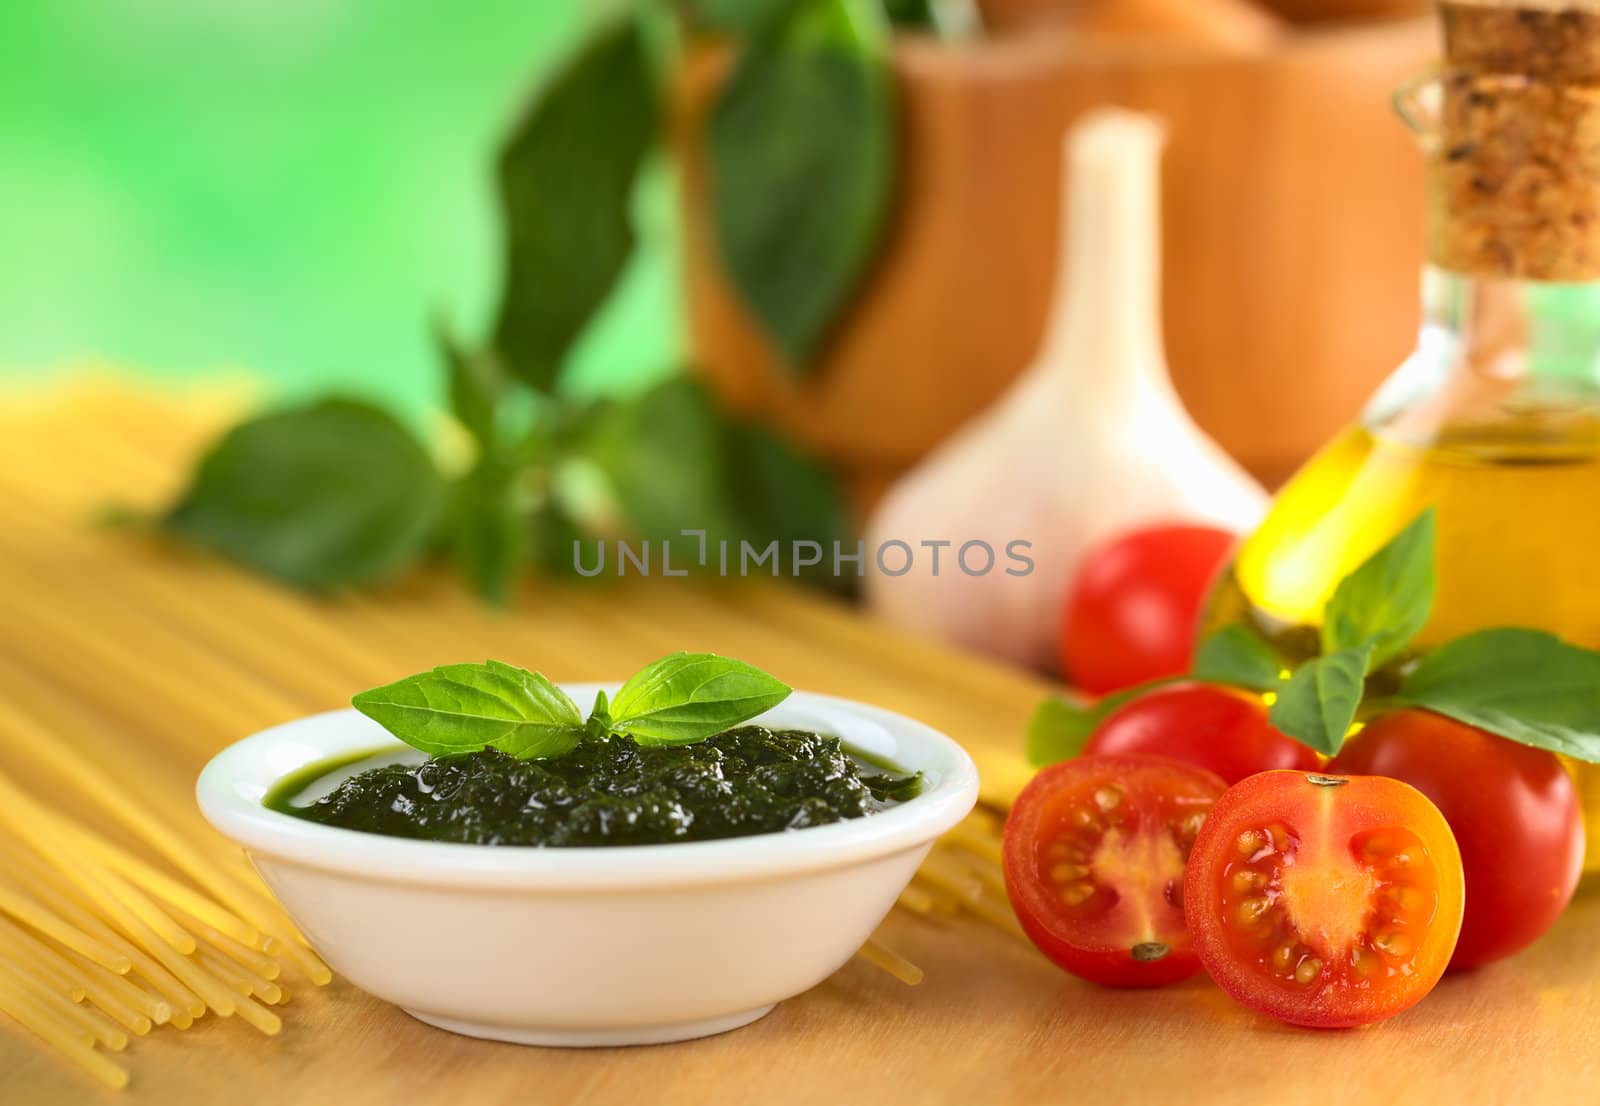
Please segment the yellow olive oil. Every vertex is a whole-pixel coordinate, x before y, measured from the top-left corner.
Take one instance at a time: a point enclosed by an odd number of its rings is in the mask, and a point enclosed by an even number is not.
[[[1445,429],[1423,444],[1358,426],[1332,441],[1280,492],[1262,526],[1241,546],[1229,573],[1211,599],[1209,622],[1248,621],[1294,656],[1314,653],[1321,610],[1339,581],[1428,506],[1435,508],[1437,527],[1437,591],[1431,618],[1415,644],[1423,649],[1479,628],[1515,625],[1545,629],[1583,646],[1600,649],[1600,420],[1579,418],[1516,433]],[[1574,765],[1583,797],[1591,869],[1600,868],[1600,768]]]

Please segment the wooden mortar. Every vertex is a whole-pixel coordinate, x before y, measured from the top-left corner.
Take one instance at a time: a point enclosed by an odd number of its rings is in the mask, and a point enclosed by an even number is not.
[[[683,163],[688,326],[697,363],[731,408],[769,420],[826,457],[847,480],[862,510],[902,470],[1002,392],[1038,349],[1050,296],[1057,235],[1062,135],[1084,108],[1109,102],[1160,114],[1171,128],[1163,175],[1165,337],[1174,380],[1198,422],[1264,481],[1278,482],[1353,416],[1414,342],[1423,219],[1420,156],[1390,107],[1391,91],[1437,55],[1436,23],[1424,20],[1285,34],[1272,47],[1245,54],[1202,48],[1091,45],[1049,26],[960,46],[904,36],[893,51],[903,132],[895,217],[874,268],[817,363],[798,378],[785,370],[723,273],[711,236],[704,165],[698,153],[703,116],[728,59],[719,47],[692,50],[675,86],[674,128]]]

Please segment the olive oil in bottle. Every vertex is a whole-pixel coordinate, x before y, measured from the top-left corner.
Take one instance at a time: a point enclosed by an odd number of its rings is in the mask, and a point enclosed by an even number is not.
[[[1400,111],[1419,131],[1429,171],[1428,262],[1423,274],[1423,318],[1417,349],[1378,393],[1360,421],[1329,444],[1280,492],[1261,527],[1244,543],[1210,603],[1208,622],[1248,621],[1293,656],[1314,652],[1319,615],[1337,582],[1426,508],[1435,508],[1437,529],[1437,590],[1432,615],[1415,645],[1422,650],[1475,629],[1514,625],[1544,629],[1592,649],[1600,644],[1600,353],[1600,13],[1593,8],[1486,4],[1479,0],[1444,0],[1446,67],[1402,92]],[[1576,764],[1589,840],[1589,868],[1600,868],[1600,768]]]

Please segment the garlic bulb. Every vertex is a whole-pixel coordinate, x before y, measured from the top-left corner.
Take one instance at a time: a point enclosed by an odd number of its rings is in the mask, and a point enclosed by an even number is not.
[[[1030,666],[1053,668],[1064,594],[1083,553],[1094,544],[1139,525],[1179,521],[1206,523],[1243,533],[1263,514],[1267,495],[1188,415],[1168,376],[1159,329],[1159,166],[1163,129],[1152,116],[1104,107],[1086,114],[1071,130],[1066,146],[1066,205],[1055,301],[1042,352],[1006,395],[927,457],[890,490],[869,522],[866,597],[871,609],[904,627]],[[997,554],[988,571],[982,546]]]

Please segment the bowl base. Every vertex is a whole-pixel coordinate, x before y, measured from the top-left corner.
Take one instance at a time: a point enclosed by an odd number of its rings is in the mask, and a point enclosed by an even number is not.
[[[429,1025],[462,1035],[517,1044],[575,1048],[613,1047],[670,1043],[720,1034],[752,1023],[771,1011],[775,1003],[757,1008],[712,1018],[656,1025],[615,1028],[574,1029],[527,1027],[475,1022],[406,1009],[409,1015]]]

